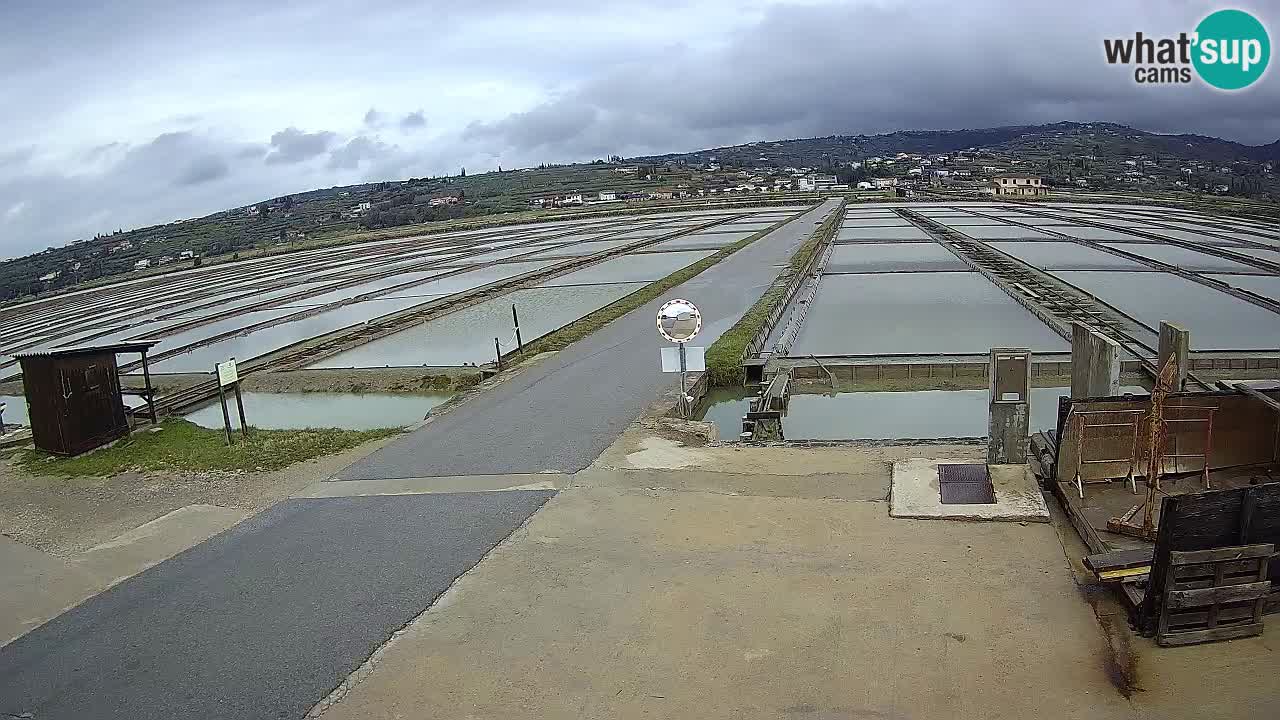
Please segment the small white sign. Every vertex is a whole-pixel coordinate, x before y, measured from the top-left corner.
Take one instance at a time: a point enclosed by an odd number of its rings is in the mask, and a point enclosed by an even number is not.
[[[238,372],[235,359],[231,357],[228,361],[217,363],[216,368],[219,382],[221,386],[225,387],[233,384],[238,381]]]
[[[686,371],[691,372],[705,372],[705,347],[686,346]],[[662,373],[680,373],[679,347],[662,347],[661,353]]]

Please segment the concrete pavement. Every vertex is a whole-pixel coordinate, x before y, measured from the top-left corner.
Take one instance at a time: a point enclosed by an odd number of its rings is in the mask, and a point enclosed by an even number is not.
[[[337,477],[346,480],[561,472],[576,472],[586,467],[612,443],[672,379],[660,373],[659,350],[664,344],[654,328],[654,317],[663,300],[655,301],[622,317],[597,332],[350,466]],[[831,199],[669,292],[670,297],[683,297],[698,304],[705,324],[696,344],[710,345],[754,304],[796,250],[840,201]]]
[[[512,492],[289,500],[89,600],[0,649],[0,717],[91,720],[95,718],[298,718],[339,684],[375,650],[554,494],[543,490]]]
[[[1052,718],[1137,719],[1269,717],[1280,689],[1277,641],[1271,636],[1190,648],[1160,649],[1118,625],[1119,638],[1109,641],[1066,556],[1059,533],[1075,533],[1067,524],[896,519],[888,515],[889,457],[922,448],[757,448],[737,451],[757,472],[715,473],[706,466],[676,471],[590,470],[592,487],[569,486],[449,590],[449,602],[431,607],[383,650],[371,672],[324,712],[324,720],[371,720],[428,717],[487,718],[768,718],[809,719]],[[1138,693],[1118,679],[1116,643],[1129,643]],[[845,500],[781,496],[787,485],[807,494],[817,488],[806,480],[840,488]],[[776,450],[787,450],[787,475],[778,475]],[[655,489],[678,486],[696,473],[698,490]],[[937,448],[954,457],[957,447]]]

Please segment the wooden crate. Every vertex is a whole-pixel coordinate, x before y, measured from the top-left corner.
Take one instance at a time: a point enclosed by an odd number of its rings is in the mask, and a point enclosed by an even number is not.
[[[1268,578],[1268,561],[1275,547],[1270,543],[1191,551],[1170,551],[1156,639],[1160,646],[1175,646],[1246,637],[1260,634],[1263,628],[1261,615],[1272,586]]]

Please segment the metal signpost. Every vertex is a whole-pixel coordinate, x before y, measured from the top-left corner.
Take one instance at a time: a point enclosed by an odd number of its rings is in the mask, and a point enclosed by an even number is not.
[[[248,439],[247,425],[240,387],[240,382],[235,358],[231,358],[227,361],[215,364],[215,370],[219,386],[219,396],[223,414],[227,445],[232,445],[232,434],[231,423],[227,404],[226,387],[233,388],[243,438]]]
[[[700,332],[702,321],[700,312],[694,304],[684,299],[674,299],[665,303],[657,312],[657,327],[660,334],[669,341],[677,344],[676,348],[662,348],[663,372],[680,372],[680,404],[682,417],[688,417],[690,410],[690,399],[687,393],[687,373],[690,369],[705,370],[705,361],[704,348],[686,348],[687,343],[693,339]],[[690,368],[690,350],[695,351],[692,356],[697,366]]]

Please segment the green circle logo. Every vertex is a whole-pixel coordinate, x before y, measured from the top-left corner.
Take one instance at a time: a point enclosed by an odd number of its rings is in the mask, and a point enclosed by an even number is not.
[[[1237,90],[1247,87],[1260,78],[1267,66],[1270,54],[1269,37],[1262,23],[1250,14],[1240,10],[1228,9],[1214,12],[1203,19],[1196,28],[1196,38],[1192,61],[1201,78],[1211,86],[1224,90]]]

